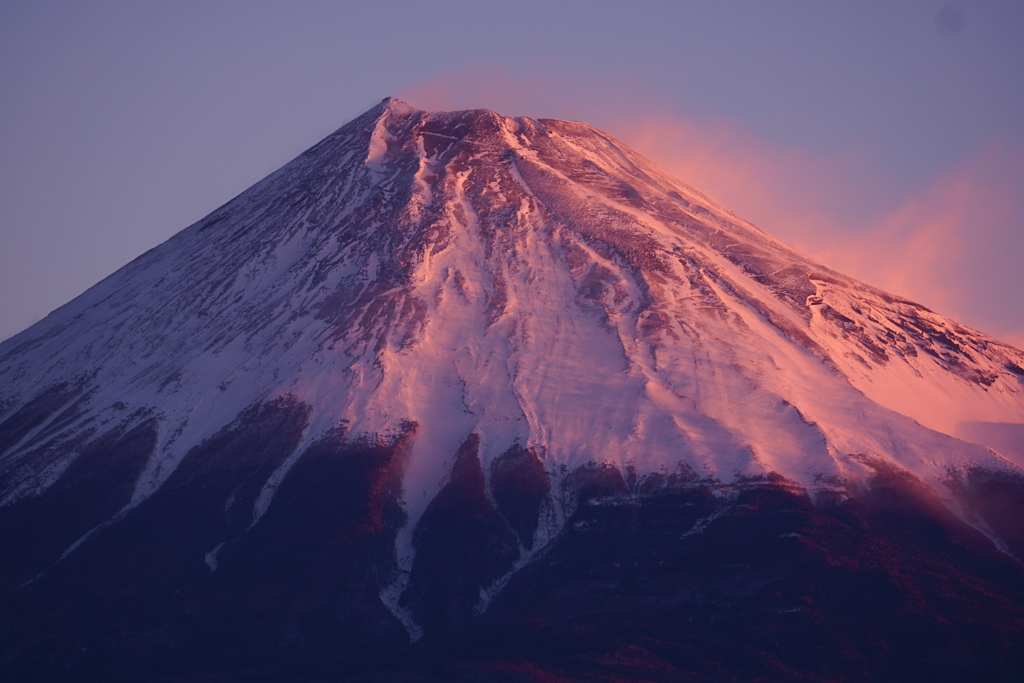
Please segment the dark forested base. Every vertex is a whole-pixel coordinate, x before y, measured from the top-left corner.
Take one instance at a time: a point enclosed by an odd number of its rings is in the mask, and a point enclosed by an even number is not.
[[[326,442],[304,457],[260,525],[223,552],[216,573],[197,566],[192,574],[170,562],[162,575],[152,566],[120,566],[140,551],[111,547],[119,537],[112,537],[3,601],[3,667],[11,680],[311,681],[910,681],[1019,681],[1024,670],[1024,571],[1020,564],[945,510],[932,493],[904,474],[881,470],[869,487],[846,494],[809,494],[780,482],[753,482],[729,491],[689,483],[636,497],[614,486],[592,486],[608,473],[595,469],[578,488],[584,499],[560,536],[534,561],[516,573],[485,614],[474,617],[461,608],[432,621],[423,640],[408,646],[402,629],[378,599],[380,576],[390,569],[388,547],[402,514],[388,502],[394,494],[394,448],[346,447],[361,464],[358,485],[341,486],[351,476],[328,468],[338,447]],[[478,523],[444,526],[467,539],[447,538],[432,563],[495,530],[495,558],[508,555],[512,537],[479,489],[482,477],[473,458],[447,494],[444,510],[479,508]],[[442,603],[461,605],[473,577],[437,568],[414,576],[424,617]],[[991,476],[975,475],[974,484],[1002,492]],[[490,578],[494,559],[482,555],[476,563]],[[171,511],[154,509],[149,523]]]

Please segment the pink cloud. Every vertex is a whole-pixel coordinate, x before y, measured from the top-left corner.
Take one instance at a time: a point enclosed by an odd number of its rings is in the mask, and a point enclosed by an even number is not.
[[[743,217],[841,272],[921,303],[1018,346],[1024,344],[1024,147],[994,142],[976,151],[971,158],[933,178],[925,187],[907,194],[893,194],[865,175],[863,160],[846,157],[825,158],[758,138],[737,124],[726,120],[700,121],[662,118],[616,122],[611,128],[624,142]]]
[[[866,280],[918,300],[965,323],[979,328],[1020,347],[1024,347],[1024,146],[994,142],[976,151],[971,158],[937,177],[925,190],[905,198],[898,209],[873,222],[860,234],[823,252],[823,256]]]
[[[543,65],[544,77],[536,76],[537,64],[524,69],[529,75],[516,73],[503,66],[471,65],[438,74],[403,88],[394,96],[419,108],[435,111],[486,108],[508,116],[527,116],[535,118],[555,118],[595,122],[595,116],[602,122],[613,116],[624,116],[636,110],[637,102],[645,102],[648,107],[652,98],[643,94],[641,85],[623,75],[587,73],[561,64],[553,60],[546,60]]]

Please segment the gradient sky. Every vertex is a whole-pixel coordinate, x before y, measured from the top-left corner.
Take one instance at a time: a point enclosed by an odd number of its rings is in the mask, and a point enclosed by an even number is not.
[[[584,120],[616,136],[739,214],[839,270],[913,299],[1000,338],[1024,347],[1024,4],[1017,0],[948,3],[931,0],[831,2],[790,0],[487,2],[145,2],[0,2],[0,340],[18,332],[137,256],[209,212],[389,94],[429,109],[486,107],[504,114]]]

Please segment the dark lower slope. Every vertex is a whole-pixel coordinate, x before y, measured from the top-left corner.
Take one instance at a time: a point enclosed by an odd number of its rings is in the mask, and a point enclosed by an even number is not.
[[[350,442],[337,433],[308,448],[293,467],[263,518],[250,529],[254,500],[272,472],[295,450],[307,414],[304,405],[283,399],[245,410],[232,425],[191,451],[159,491],[116,522],[96,531],[84,544],[34,582],[0,598],[0,668],[6,680],[136,680],[237,666],[240,661],[261,667],[339,652],[338,644],[364,654],[366,649],[407,645],[406,631],[380,601],[379,588],[393,576],[395,535],[406,519],[398,503],[404,446],[414,427],[390,443]],[[2,553],[16,556],[35,546],[6,546]]]
[[[633,501],[595,500],[578,511],[565,534],[543,559],[519,572],[484,618],[456,637],[422,645],[422,657],[457,662],[446,669],[472,680],[631,681],[1017,681],[1024,672],[1024,572],[1019,564],[992,549],[989,542],[944,511],[928,494],[897,473],[885,472],[855,498],[811,501],[805,495],[780,486],[753,486],[724,502],[701,488]]]
[[[814,501],[783,483],[753,483],[728,495],[705,487],[669,490],[643,498],[597,497],[581,505],[563,534],[541,559],[518,572],[485,616],[416,644],[399,662],[378,663],[385,671],[351,680],[563,682],[658,681],[849,681],[1019,681],[1024,673],[1024,571],[1019,563],[994,549],[988,540],[949,514],[927,489],[903,473],[880,469],[871,486],[850,496],[829,495]],[[999,510],[1002,515],[1021,513],[1018,499]],[[319,680],[312,669],[294,676]]]
[[[78,458],[65,470],[56,483],[39,496],[22,499],[8,506],[0,507],[0,548],[7,550],[0,553],[0,596],[10,593],[20,585],[34,578],[59,559],[70,546],[94,528],[110,519],[131,501],[134,485],[154,447],[157,437],[157,420],[149,420],[130,429],[114,429],[84,447]]]
[[[10,680],[196,681],[763,681],[1019,681],[1024,670],[1024,567],[948,512],[928,489],[903,473],[882,468],[864,490],[810,496],[783,481],[757,481],[730,488],[704,486],[682,475],[632,496],[636,484],[612,467],[585,467],[564,478],[562,496],[579,504],[563,531],[534,561],[515,574],[484,615],[472,617],[473,598],[525,548],[548,486],[534,454],[513,449],[494,465],[488,493],[472,437],[462,446],[451,479],[415,533],[419,552],[405,600],[426,626],[426,636],[413,646],[378,594],[395,576],[394,540],[405,516],[397,502],[406,435],[389,444],[350,443],[340,433],[309,448],[291,470],[263,518],[251,530],[231,518],[231,494],[251,498],[261,475],[251,463],[278,461],[303,417],[299,406],[282,403],[263,406],[220,435],[218,451],[192,454],[172,481],[120,523],[102,531],[45,576],[0,602],[0,668]],[[993,474],[975,472],[960,483],[962,497],[985,496],[989,518],[1020,516],[1022,502]],[[224,542],[212,572],[201,559],[212,542]],[[242,472],[230,454],[244,448],[256,454]],[[228,470],[237,485],[225,489]]]

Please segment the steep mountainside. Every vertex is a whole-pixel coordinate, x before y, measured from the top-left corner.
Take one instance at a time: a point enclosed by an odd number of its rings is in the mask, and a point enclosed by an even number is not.
[[[15,671],[100,672],[136,676],[314,660],[332,653],[383,652],[403,672],[430,654],[496,675],[463,630],[521,635],[571,617],[583,619],[558,637],[603,639],[626,612],[647,637],[694,649],[701,619],[720,624],[700,637],[721,661],[701,669],[713,680],[731,665],[722,625],[745,621],[707,606],[753,599],[745,609],[780,615],[791,607],[813,621],[863,606],[847,581],[886,584],[900,619],[975,619],[966,631],[986,660],[1013,672],[1023,624],[1019,558],[1024,558],[1024,353],[915,304],[832,271],[786,246],[584,123],[504,117],[485,110],[429,114],[389,98],[199,222],[148,252],[0,347],[0,605],[9,625],[0,629],[3,661]],[[818,652],[845,651],[866,678],[898,666],[874,652],[895,647],[873,612],[871,643],[822,642]],[[673,680],[683,665],[644,646],[635,668],[619,641],[596,654],[653,680]],[[794,663],[765,645],[748,666],[817,672],[815,680],[848,680],[821,669],[825,655]],[[939,634],[915,644],[917,661],[932,661],[966,632],[928,623]],[[670,611],[697,600],[686,629],[651,625],[647,604]],[[795,631],[754,620],[752,642],[786,641]],[[908,562],[930,569],[920,587],[899,567]],[[808,585],[829,596],[810,618]],[[626,591],[636,600],[594,612],[590,599],[613,603]],[[504,666],[510,680],[531,680],[523,662]]]

